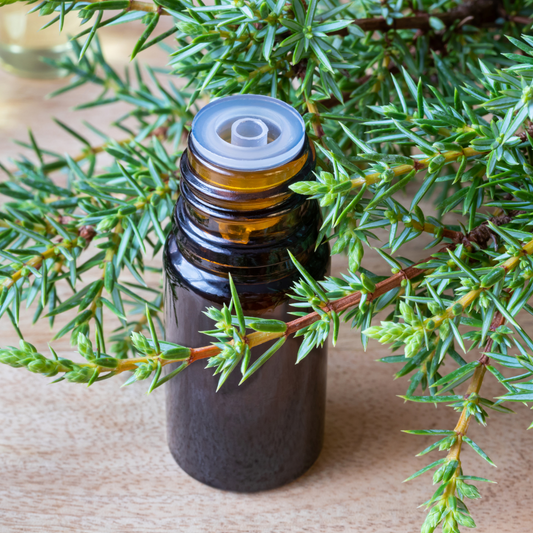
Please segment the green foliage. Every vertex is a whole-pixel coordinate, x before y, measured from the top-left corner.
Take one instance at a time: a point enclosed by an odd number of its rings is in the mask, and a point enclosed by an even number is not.
[[[132,342],[139,353],[146,356],[125,361],[94,349],[91,342],[84,334],[80,332],[77,341],[78,353],[86,359],[86,363],[78,363],[65,358],[59,358],[51,346],[52,358],[47,358],[38,352],[34,346],[21,339],[18,350],[15,346],[0,350],[0,362],[15,368],[26,367],[29,371],[51,377],[62,374],[55,382],[66,380],[75,383],[85,383],[89,386],[95,382],[103,380],[128,370],[133,372],[131,377],[126,381],[125,385],[146,379],[153,374],[153,380],[148,392],[151,392],[186,367],[188,363],[184,362],[175,370],[160,380],[162,361],[186,361],[190,354],[190,349],[168,342],[159,343],[156,334],[149,341],[144,335],[137,333],[132,333]],[[152,327],[154,326],[148,314],[148,319]]]
[[[92,147],[81,132],[57,122],[83,146],[75,159],[42,148],[31,134],[27,144],[36,157],[16,159],[0,192],[9,198],[0,212],[0,317],[11,322],[20,337],[20,307],[35,304],[34,321],[64,315],[70,318],[55,337],[70,336],[84,362],[42,355],[28,342],[0,350],[0,362],[63,380],[88,384],[129,371],[128,383],[151,379],[150,392],[206,354],[221,387],[233,371],[241,371],[241,384],[272,358],[291,333],[303,337],[297,361],[328,340],[337,341],[341,320],[360,330],[364,348],[374,338],[397,352],[381,362],[400,365],[394,377],[410,376],[405,399],[412,402],[449,405],[461,414],[456,428],[408,431],[436,438],[419,456],[438,450],[447,453],[408,478],[434,470],[435,493],[426,503],[428,513],[421,531],[430,533],[440,526],[445,533],[476,526],[464,502],[481,496],[474,483],[488,480],[464,474],[460,451],[466,444],[492,465],[487,453],[466,435],[471,420],[486,425],[489,411],[512,412],[503,402],[533,402],[533,342],[521,319],[533,310],[533,40],[528,34],[531,2],[353,1],[217,1],[210,6],[185,0],[77,2],[45,0],[31,5],[43,14],[55,13],[60,28],[65,17],[77,12],[86,27],[72,43],[75,59],[67,57],[60,63],[73,77],[54,95],[91,83],[101,92],[80,108],[94,108],[124,101],[131,109],[114,124],[128,136],[119,142],[86,125],[101,136],[103,145]],[[267,94],[282,99],[301,111],[318,156],[316,180],[293,184],[292,190],[320,202],[323,218],[319,241],[332,241],[332,254],[347,253],[350,269],[340,276],[315,281],[296,258],[292,258],[301,275],[292,296],[296,319],[289,323],[245,317],[231,279],[231,303],[205,312],[214,321],[212,346],[194,350],[165,342],[160,316],[162,292],[146,285],[146,258],[162,249],[179,186],[178,160],[183,138],[198,108],[198,99],[239,93]],[[96,34],[101,27],[140,19],[145,27],[132,51],[132,58],[159,42],[170,56],[170,68],[159,72],[136,65],[119,75],[104,59]],[[364,252],[373,248],[390,268],[389,278],[364,269]],[[410,241],[431,250],[419,264],[399,255]],[[483,398],[480,390],[485,375],[500,382],[503,393],[496,399]],[[101,171],[96,158],[106,151],[115,162]],[[105,315],[117,317],[121,327],[107,332]],[[404,189],[417,184],[412,202],[405,202]],[[270,346],[252,361],[252,349],[268,342]],[[164,17],[172,17],[172,27],[161,33],[159,26]],[[64,172],[67,185],[59,186],[51,174]],[[60,284],[69,286],[72,294],[61,299]],[[504,367],[517,375],[505,378],[497,366]],[[185,88],[176,89],[174,78],[185,79]],[[386,316],[377,324],[374,317],[383,311]],[[181,362],[166,374],[165,365]],[[172,36],[175,46],[162,44]]]
[[[219,342],[213,344],[220,349],[217,355],[210,357],[206,368],[216,367],[215,374],[221,374],[218,385],[217,392],[235,368],[241,363],[240,368],[242,379],[240,383],[244,382],[262,366],[284,343],[287,326],[284,322],[272,319],[263,319],[252,317],[245,317],[238,297],[237,290],[230,275],[229,279],[232,298],[229,307],[224,304],[221,310],[211,307],[204,313],[215,322],[215,329],[202,332],[208,335],[216,337]],[[266,334],[274,334],[274,338],[280,337],[265,353],[260,356],[251,364],[251,347],[246,335],[247,329]]]

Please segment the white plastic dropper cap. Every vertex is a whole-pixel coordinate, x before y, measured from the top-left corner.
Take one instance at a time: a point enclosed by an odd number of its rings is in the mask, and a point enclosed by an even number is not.
[[[302,149],[305,139],[305,126],[302,118],[296,110],[287,104],[277,99],[259,95],[236,95],[215,100],[201,109],[194,118],[191,131],[191,142],[200,155],[214,164],[224,168],[247,171],[256,171],[270,169],[284,165],[296,157]]]

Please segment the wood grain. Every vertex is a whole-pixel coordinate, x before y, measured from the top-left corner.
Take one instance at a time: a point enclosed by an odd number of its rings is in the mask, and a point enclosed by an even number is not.
[[[181,472],[167,451],[164,416],[164,390],[145,396],[146,384],[120,389],[120,379],[105,381],[87,389],[83,385],[66,384],[48,385],[46,379],[19,369],[0,367],[0,532],[117,532],[142,533],[166,531],[206,532],[284,532],[329,533],[349,531],[405,533],[419,531],[425,513],[416,507],[428,498],[433,490],[429,474],[405,485],[401,480],[442,455],[437,451],[423,458],[413,457],[429,443],[428,438],[405,435],[401,429],[432,428],[453,428],[459,416],[449,408],[406,404],[397,396],[406,392],[407,380],[392,380],[393,368],[374,361],[390,352],[373,341],[367,354],[362,351],[358,334],[344,325],[336,348],[330,350],[326,435],[325,447],[316,464],[304,477],[281,489],[252,495],[225,493],[202,485]],[[484,499],[469,504],[481,533],[511,533],[529,530],[530,487],[533,470],[531,432],[525,432],[533,416],[527,408],[518,404],[516,415],[491,414],[488,428],[473,426],[470,433],[499,467],[496,471],[468,449],[462,457],[466,472],[497,480],[498,496],[494,484],[480,487]],[[75,154],[80,147],[49,120],[53,115],[75,126],[84,118],[105,129],[111,117],[119,116],[127,107],[121,105],[107,110],[73,113],[67,108],[96,94],[90,85],[61,98],[42,103],[45,94],[62,85],[62,81],[29,81],[0,72],[0,160],[6,162],[14,149],[8,138],[23,138],[29,125],[46,146]],[[136,30],[121,26],[103,34],[104,46],[113,65],[125,65]],[[44,351],[51,335],[45,324],[30,328],[30,316],[25,316],[23,326],[29,340]],[[8,321],[1,319],[2,346],[18,342]],[[366,254],[363,265],[387,274],[387,268],[376,254]],[[139,59],[162,65],[167,61],[163,52],[153,50]],[[489,376],[481,392],[490,397],[502,392]],[[403,253],[410,258],[422,257],[424,253],[417,243]],[[73,353],[66,340],[53,344],[62,356]],[[342,259],[334,262],[335,272],[346,266]],[[531,333],[532,321],[524,323]]]

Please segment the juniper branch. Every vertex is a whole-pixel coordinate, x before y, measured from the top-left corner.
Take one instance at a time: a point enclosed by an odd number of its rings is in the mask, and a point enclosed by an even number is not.
[[[479,395],[487,369],[489,358],[483,353],[479,359],[464,398],[465,402],[459,420],[454,429],[452,435],[446,437],[447,441],[452,443],[440,469],[444,472],[442,479],[442,493],[432,499],[430,503],[434,503],[434,507],[428,515],[424,525],[429,528],[443,520],[445,524],[457,527],[458,522],[469,527],[475,526],[461,498],[476,498],[480,496],[475,487],[464,482],[462,463],[460,458],[463,442],[467,442],[471,445],[480,453],[480,449],[467,437],[467,433],[471,419],[474,415],[474,411],[479,405],[480,399]],[[490,327],[490,331],[494,331],[505,323],[505,319],[499,311],[495,316]],[[490,352],[494,339],[489,339],[484,351]],[[458,507],[459,501],[463,507]]]
[[[356,19],[353,23],[358,25],[363,31],[378,31],[385,32],[391,30],[418,30],[422,32],[429,32],[432,28],[430,20],[433,17],[439,20],[445,28],[449,28],[454,24],[462,22],[476,27],[480,27],[491,24],[495,24],[498,19],[506,16],[500,2],[496,0],[476,0],[463,3],[445,13],[424,13],[412,16],[406,16],[392,19],[392,23],[382,17],[374,17],[367,19]],[[527,18],[523,17],[514,17],[513,20],[518,23],[526,23]],[[349,30],[341,30],[337,33],[341,35],[347,35]]]
[[[287,330],[282,333],[253,333],[245,337],[248,346],[253,347],[283,336],[292,335],[319,320],[322,316],[317,311],[287,323]],[[377,284],[375,289],[369,296],[369,300],[373,300],[395,288],[399,287],[403,280],[413,280],[422,274],[427,269],[417,268],[419,264],[426,263],[432,259],[429,257],[405,269]],[[443,314],[426,320],[424,325],[426,328],[432,319],[435,323],[432,329],[439,326],[444,321],[457,315],[458,305],[464,310],[471,305],[485,289],[481,287],[468,293],[449,306]],[[362,293],[359,291],[329,303],[326,310],[338,313],[355,306],[361,302]],[[191,354],[188,362],[191,363],[197,360],[215,356],[221,351],[218,347],[212,345],[199,348],[191,348]],[[500,267],[506,272],[510,272],[519,265],[521,254],[506,261]],[[522,248],[522,254],[533,255],[533,239]],[[449,244],[445,249],[455,245]]]
[[[413,164],[408,164],[400,165],[391,169],[395,177],[406,175],[414,171],[417,173],[427,169],[433,160],[434,156],[413,160]],[[481,152],[469,147],[455,151],[449,151],[441,154],[444,159],[444,164],[449,164],[455,162],[463,156],[468,158],[486,154],[486,152]],[[371,185],[382,181],[382,173],[378,172],[367,173],[364,177],[358,177],[351,180],[351,190],[356,189],[366,185]]]

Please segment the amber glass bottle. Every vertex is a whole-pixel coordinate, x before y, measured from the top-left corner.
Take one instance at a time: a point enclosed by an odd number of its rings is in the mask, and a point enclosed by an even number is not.
[[[221,305],[230,301],[228,273],[233,277],[246,315],[291,321],[288,293],[299,276],[288,255],[289,249],[315,278],[321,279],[329,268],[329,249],[324,244],[315,249],[320,221],[319,206],[291,192],[288,186],[298,180],[309,179],[315,163],[314,151],[306,136],[300,116],[286,104],[268,97],[248,95],[220,99],[203,108],[194,120],[187,150],[181,158],[181,193],[175,209],[173,227],[165,248],[166,294],[166,333],[169,341],[192,347],[208,345],[213,339],[197,332],[213,328],[213,322],[202,313],[206,307]],[[299,364],[295,365],[300,340],[290,338],[278,352],[249,379],[239,387],[240,375],[237,368],[217,393],[218,378],[200,360],[167,384],[167,428],[170,451],[183,470],[201,482],[226,490],[250,492],[274,488],[294,480],[308,469],[319,455],[323,437],[326,381],[326,348],[315,349]],[[252,348],[252,361],[261,355],[269,345]],[[201,131],[205,127],[218,138],[213,142]]]

